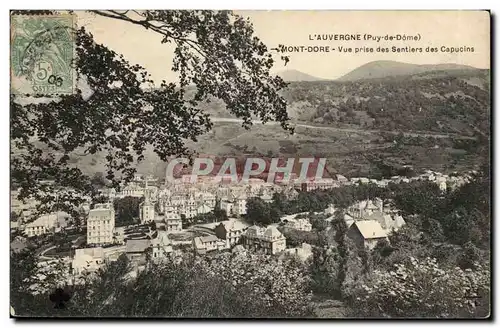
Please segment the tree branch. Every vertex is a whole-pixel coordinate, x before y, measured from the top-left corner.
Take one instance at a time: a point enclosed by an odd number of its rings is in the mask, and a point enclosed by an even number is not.
[[[165,28],[171,26],[167,24],[163,24],[158,26],[153,24],[153,21],[146,18],[145,20],[136,20],[131,18],[124,13],[119,13],[115,11],[109,11],[93,10],[89,12],[91,12],[101,16],[120,20],[124,21],[129,22],[136,25],[142,26],[147,29],[150,29],[162,35],[175,41],[178,45],[184,43],[197,52],[200,56],[206,60],[208,59],[208,54],[202,50],[200,43],[194,40],[179,36],[175,36],[172,31]],[[218,67],[225,72],[227,72],[227,70],[215,57],[214,60]],[[144,16],[136,11],[134,12],[139,15]],[[246,71],[246,75],[250,76]]]

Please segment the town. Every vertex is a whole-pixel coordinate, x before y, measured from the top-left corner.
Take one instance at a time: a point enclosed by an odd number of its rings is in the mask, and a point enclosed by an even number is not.
[[[358,318],[491,318],[492,211],[491,194],[491,70],[489,37],[492,13],[482,10],[433,12],[229,10],[88,10],[10,10],[10,87],[9,128],[2,129],[10,138],[9,277],[11,318],[244,318],[259,319]]]
[[[299,192],[308,192],[360,185],[372,185],[383,188],[391,184],[409,183],[413,181],[430,181],[438,186],[441,191],[453,190],[467,183],[476,172],[472,171],[463,175],[447,175],[429,170],[412,178],[395,176],[390,179],[347,178],[341,175],[331,178],[310,179],[305,182],[293,178],[285,183],[272,183],[253,177],[240,184],[209,176],[202,176],[195,180],[189,174],[161,184],[156,177],[138,174],[120,192],[112,188],[100,188],[98,198],[107,202],[92,204],[91,198],[79,208],[85,215],[84,225],[78,228],[72,225],[69,215],[63,212],[53,212],[36,217],[36,201],[21,202],[16,198],[17,191],[12,192],[12,214],[16,220],[11,222],[11,234],[16,236],[11,245],[14,249],[23,247],[26,240],[44,238],[51,235],[71,236],[70,248],[51,244],[40,244],[38,264],[45,272],[63,264],[66,268],[65,275],[60,277],[62,283],[77,284],[80,278],[96,271],[107,263],[115,261],[124,253],[134,265],[136,272],[143,268],[147,260],[160,261],[172,260],[186,252],[210,256],[219,252],[230,251],[237,252],[246,250],[276,256],[287,254],[296,255],[304,261],[312,255],[311,245],[290,246],[281,230],[286,229],[310,232],[313,228],[309,219],[311,215],[323,214],[325,222],[333,221],[337,205],[331,204],[321,212],[311,213],[296,213],[280,217],[278,222],[265,226],[257,226],[247,219],[247,201],[256,197],[267,203],[273,202],[273,194],[280,193],[293,200]],[[347,209],[344,219],[349,229],[348,236],[361,248],[373,249],[380,240],[387,240],[388,235],[402,227],[406,223],[397,208],[391,208],[389,200],[375,198],[357,202]],[[118,208],[113,205],[116,200],[130,201],[134,199],[141,201],[136,202],[138,217],[134,217],[131,224],[118,226],[116,222]],[[204,222],[203,217],[211,213],[213,222]],[[40,293],[40,285],[30,287]]]

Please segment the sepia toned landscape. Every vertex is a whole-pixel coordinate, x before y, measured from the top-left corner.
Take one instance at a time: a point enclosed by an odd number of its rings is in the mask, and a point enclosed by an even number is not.
[[[409,55],[354,58],[357,66],[340,70],[349,57],[313,57],[303,65],[304,54],[282,53],[274,42],[283,26],[270,33],[268,15],[293,26],[315,13],[151,10],[139,11],[11,11],[12,90],[10,99],[11,177],[10,253],[10,300],[12,317],[182,318],[349,319],[384,318],[489,318],[491,314],[491,157],[491,72],[489,66],[489,45],[481,38],[491,18],[478,11],[448,13],[428,12],[429,24],[440,30],[435,39],[471,43],[479,53],[461,53],[449,60],[448,54],[428,56],[428,64]],[[442,27],[448,22],[480,22],[462,41]],[[359,12],[360,18],[370,14],[374,22],[403,22],[410,12]],[[127,33],[131,41],[147,43],[158,57],[140,53],[117,36]],[[321,174],[294,170],[307,159],[326,162]],[[330,12],[341,26],[351,26],[345,12]],[[169,162],[183,158],[192,162],[169,169]],[[211,172],[199,162],[217,159]],[[224,164],[237,179],[222,175]],[[326,65],[321,77],[313,65]],[[245,166],[249,159],[266,167]],[[283,166],[284,159],[295,163],[294,169]],[[75,75],[71,89],[67,77]],[[268,179],[277,171],[280,179]],[[425,43],[433,36],[424,33]],[[284,43],[293,44],[292,36]]]

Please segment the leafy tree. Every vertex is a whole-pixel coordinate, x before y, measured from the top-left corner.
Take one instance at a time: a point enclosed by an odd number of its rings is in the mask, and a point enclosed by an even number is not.
[[[472,213],[467,212],[463,207],[459,207],[442,219],[443,224],[445,232],[450,242],[461,245],[466,243],[470,241],[477,245],[481,240],[481,233],[477,225],[477,219],[473,214],[480,214],[476,212]]]
[[[321,247],[315,247],[312,249],[313,253],[312,260],[310,264],[311,288],[316,294],[325,294],[335,296],[337,293],[336,283],[338,274],[338,263],[336,260],[336,250],[325,245]]]
[[[114,205],[116,218],[115,225],[117,227],[129,225],[135,223],[134,219],[139,217],[139,209],[142,198],[140,197],[125,196],[127,197],[119,198],[114,200]]]
[[[282,213],[288,213],[289,208],[288,207],[288,203],[286,195],[282,192],[275,192],[272,197],[273,207],[278,211]]]
[[[106,186],[106,181],[102,172],[96,172],[91,179],[91,184],[96,187],[99,188]]]
[[[19,252],[15,252],[11,251],[10,258],[10,271],[11,277],[10,281],[11,293],[11,298],[14,303],[18,302],[22,302],[24,298],[28,295],[27,291],[29,286],[34,283],[33,278],[36,272],[37,266],[37,261],[35,249],[26,248]],[[21,304],[11,304],[17,309],[23,306]]]
[[[10,269],[11,280],[10,278],[11,305],[14,309],[17,315],[26,316],[41,315],[46,316],[50,316],[54,313],[53,305],[49,299],[48,294],[54,291],[57,286],[65,285],[69,268],[60,260],[46,265],[42,267],[38,265],[37,253],[35,248],[29,247],[19,252],[11,252],[10,257],[11,264]]]
[[[268,203],[257,197],[247,199],[247,212],[246,217],[255,224],[259,224],[265,226],[278,221],[282,213],[271,204]]]
[[[214,207],[212,211],[213,215],[217,221],[222,221],[227,220],[227,212],[223,210],[222,209],[220,205],[220,201],[218,198],[215,203]]]
[[[421,220],[421,230],[429,235],[432,240],[437,242],[441,242],[445,240],[445,234],[442,226],[440,222],[439,221],[432,218],[427,217],[423,217]]]
[[[182,229],[186,229],[187,228],[191,225],[193,224],[193,220],[189,218],[187,218],[185,214],[181,214]]]
[[[220,209],[214,209],[212,212],[199,214],[195,215],[190,221],[193,223],[209,223],[223,221],[228,219],[227,214],[227,213],[219,208]]]
[[[465,225],[471,225],[470,238],[476,245],[482,248],[489,248],[491,229],[491,207],[490,192],[491,188],[489,175],[487,166],[479,176],[474,177],[472,181],[462,186],[454,191],[447,197],[443,206],[449,217],[443,215],[441,223],[447,232],[453,234],[454,228],[461,229]],[[466,217],[471,222],[453,222],[453,217],[459,215],[461,218]]]
[[[408,262],[411,257],[418,258],[424,258],[430,256],[432,248],[437,246],[428,243],[425,241],[424,234],[414,225],[410,223],[404,226],[397,231],[390,233],[388,237],[390,243],[382,242],[378,243],[372,251],[370,255],[371,259],[370,258],[371,269],[386,270],[392,268],[395,264],[402,263],[404,264]]]
[[[105,157],[106,177],[116,189],[123,179],[130,180],[135,172],[134,164],[143,160],[146,148],[150,146],[163,161],[170,156],[189,156],[193,154],[186,145],[185,140],[196,141],[200,135],[211,129],[212,125],[208,116],[197,105],[214,97],[222,100],[229,112],[242,119],[245,129],[250,127],[252,114],[264,121],[277,120],[285,130],[292,131],[286,109],[286,101],[278,92],[287,85],[281,78],[270,74],[274,61],[273,56],[255,34],[249,20],[227,11],[93,11],[98,15],[128,22],[162,36],[162,42],[175,44],[172,70],[178,73],[179,81],[175,83],[163,81],[158,85],[151,80],[149,74],[143,67],[129,63],[124,57],[102,44],[97,44],[92,35],[82,27],[74,32],[76,54],[74,64],[78,82],[75,93],[37,101],[30,97],[11,95],[11,178],[20,188],[20,200],[33,196],[42,202],[44,211],[53,210],[54,204],[68,212],[84,201],[83,196],[96,193],[90,178],[70,162],[71,156],[81,154]],[[55,196],[64,188],[77,190],[56,201]],[[197,89],[192,97],[186,97],[186,89],[193,84]],[[52,184],[43,183],[50,179]]]
[[[312,245],[319,245],[319,240],[317,232],[307,231],[303,231],[286,227],[280,227],[279,229],[283,234],[286,238],[287,242],[287,246],[296,247],[300,247],[304,243]]]
[[[97,272],[82,278],[79,284],[70,289],[71,298],[64,311],[55,311],[45,306],[44,302],[34,303],[43,299],[34,296],[30,307],[21,307],[19,303],[14,304],[16,313],[50,316],[64,316],[105,317],[116,316],[139,317],[232,317],[268,318],[273,317],[303,317],[313,315],[309,306],[312,297],[308,290],[308,277],[302,268],[292,261],[285,261],[269,256],[246,253],[240,254],[225,253],[220,255],[215,259],[191,256],[187,254],[177,260],[160,263],[149,263],[135,276],[126,256],[122,256],[116,261],[105,266]],[[41,295],[47,299],[47,295]]]
[[[409,215],[414,214],[419,214],[431,216],[436,213],[436,207],[439,203],[435,201],[441,197],[441,192],[436,184],[432,182],[420,182],[420,181],[413,184],[401,184],[398,186],[393,186],[393,190],[395,193],[394,200],[395,206],[403,212],[403,214]]]
[[[440,266],[435,259],[428,258],[423,260],[418,260],[411,257],[409,263],[395,265],[394,269],[387,271],[374,271],[372,275],[359,282],[358,288],[354,290],[350,296],[349,303],[352,315],[364,317],[443,318],[474,317],[484,317],[489,315],[489,289],[490,273],[485,267],[477,267],[473,270],[469,269],[465,270],[458,268],[449,268]]]
[[[463,269],[471,269],[475,267],[480,258],[480,251],[472,242],[468,242],[463,246],[463,251],[458,260],[458,265]]]
[[[312,215],[310,218],[310,222],[314,230],[321,231],[326,230],[329,225],[327,221],[326,220],[326,216],[324,215]]]
[[[341,293],[343,286],[347,273],[347,265],[349,254],[349,250],[347,242],[347,234],[348,228],[346,223],[343,217],[345,213],[339,211],[335,214],[335,218],[331,222],[333,231],[335,232],[334,238],[337,245],[337,249],[339,257],[338,261],[339,261],[338,267],[339,267],[336,281],[337,287],[336,291],[337,293],[337,297],[341,298]]]
[[[309,278],[303,268],[294,261],[280,259],[266,255],[259,255],[246,252],[233,256],[229,254],[222,254],[207,266],[209,276],[224,277],[225,281],[232,285],[235,291],[247,298],[244,302],[246,310],[243,316],[260,317],[297,317],[312,316],[310,305],[311,295],[308,289],[309,283]]]

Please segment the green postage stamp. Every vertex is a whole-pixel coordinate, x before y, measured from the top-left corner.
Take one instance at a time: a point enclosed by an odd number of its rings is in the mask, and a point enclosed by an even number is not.
[[[74,89],[74,75],[73,62],[75,49],[74,36],[74,14],[61,14],[59,15],[11,15],[11,92],[16,94],[43,95],[72,94]]]

